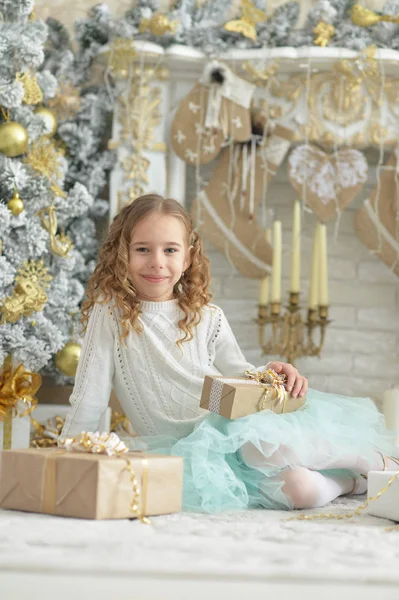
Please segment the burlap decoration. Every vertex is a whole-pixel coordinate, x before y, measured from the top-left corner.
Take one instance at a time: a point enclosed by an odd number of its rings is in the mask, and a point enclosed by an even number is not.
[[[345,207],[349,205],[362,188],[367,178],[368,168],[367,161],[360,151],[352,149],[342,149],[331,155],[312,145],[304,144],[294,149],[288,160],[288,174],[292,185],[304,203],[311,209],[321,222],[326,223],[339,215]]]
[[[211,180],[194,201],[192,209],[192,216],[201,234],[229,259],[243,276],[258,279],[269,273],[272,260],[272,248],[266,241],[264,232],[256,218],[257,210],[262,199],[265,184],[275,173],[287,153],[293,134],[289,129],[277,125],[273,135],[266,142],[266,146],[259,146],[254,139],[248,144],[233,144],[223,150]]]
[[[395,274],[399,277],[399,220],[398,216],[399,198],[399,164],[397,156],[394,152],[390,157],[380,175],[380,181],[373,190],[370,196],[356,213],[355,218],[355,228],[357,235],[364,245],[380,258]]]
[[[180,103],[173,120],[171,128],[171,145],[176,154],[189,164],[206,164],[215,158],[221,150],[223,144],[228,138],[241,143],[250,139],[251,133],[251,122],[250,107],[254,86],[248,82],[234,75],[232,71],[220,62],[213,61],[205,69],[199,81]]]

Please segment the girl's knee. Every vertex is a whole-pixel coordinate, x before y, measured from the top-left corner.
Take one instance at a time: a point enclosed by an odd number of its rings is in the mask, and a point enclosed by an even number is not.
[[[307,468],[300,467],[287,470],[284,474],[284,483],[282,490],[290,500],[294,509],[302,509],[314,507],[316,504],[318,493],[317,487],[311,473]]]
[[[292,463],[291,450],[282,444],[277,450],[275,445],[262,441],[259,448],[250,442],[245,443],[240,450],[241,457],[247,466],[254,468],[266,468],[268,467],[281,469],[291,465]]]

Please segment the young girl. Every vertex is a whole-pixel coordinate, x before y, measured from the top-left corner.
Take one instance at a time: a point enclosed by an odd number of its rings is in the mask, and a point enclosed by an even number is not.
[[[200,238],[193,230],[189,217],[178,202],[155,195],[145,195],[135,200],[115,217],[99,256],[99,261],[89,283],[82,315],[86,331],[73,392],[70,399],[72,406],[65,423],[63,437],[73,436],[83,431],[96,431],[113,387],[138,436],[132,439],[132,448],[184,456],[185,465],[184,486],[184,507],[191,510],[212,511],[258,507],[285,509],[319,507],[344,494],[365,492],[367,483],[366,477],[368,470],[397,469],[399,462],[386,456],[396,452],[384,422],[371,400],[326,394],[307,389],[307,382],[291,365],[273,362],[269,366],[288,375],[288,386],[294,396],[307,394],[305,409],[290,414],[278,415],[268,410],[236,420],[228,420],[198,407],[205,375],[237,376],[255,368],[245,361],[222,310],[209,302],[210,271]]]

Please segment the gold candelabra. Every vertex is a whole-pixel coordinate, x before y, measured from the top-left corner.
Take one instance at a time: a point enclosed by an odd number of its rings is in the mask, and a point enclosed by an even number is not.
[[[329,323],[328,316],[328,306],[320,306],[316,309],[308,309],[307,320],[302,318],[298,292],[289,292],[289,301],[286,312],[281,314],[280,302],[273,302],[268,305],[259,305],[257,322],[259,326],[259,341],[264,354],[284,356],[290,364],[297,358],[307,356],[319,356],[324,344],[326,329]],[[265,328],[271,324],[271,335],[265,342]],[[319,337],[316,343],[316,329],[319,329]]]

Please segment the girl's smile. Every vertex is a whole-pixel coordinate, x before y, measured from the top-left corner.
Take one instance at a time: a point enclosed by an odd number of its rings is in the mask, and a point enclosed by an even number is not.
[[[173,299],[175,286],[190,263],[190,252],[187,241],[187,232],[183,223],[179,218],[161,213],[153,213],[137,223],[133,230],[129,251],[129,263],[130,277],[140,299],[144,300],[161,302]]]

